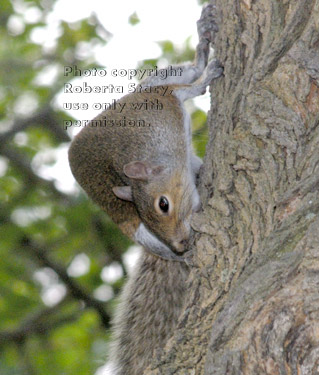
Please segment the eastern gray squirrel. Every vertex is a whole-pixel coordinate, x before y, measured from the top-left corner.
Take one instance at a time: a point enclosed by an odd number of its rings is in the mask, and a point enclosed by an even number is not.
[[[162,348],[174,329],[184,302],[186,281],[188,274],[188,268],[184,261],[184,257],[190,232],[191,213],[199,209],[200,202],[195,182],[202,161],[192,153],[190,119],[182,104],[185,100],[205,93],[207,87],[213,79],[219,77],[223,70],[215,60],[208,64],[210,37],[210,30],[216,30],[212,12],[212,6],[208,5],[204,8],[198,24],[199,43],[196,49],[196,59],[194,65],[178,66],[182,73],[180,76],[167,76],[165,80],[158,76],[151,76],[141,83],[146,92],[134,93],[125,96],[116,103],[121,105],[122,111],[109,109],[92,120],[101,126],[87,126],[74,138],[69,151],[69,158],[71,169],[76,179],[91,198],[104,210],[126,235],[143,246],[144,250],[133,275],[124,287],[114,323],[114,342],[110,357],[118,375],[140,375],[150,362],[155,350]],[[159,102],[162,106],[161,110],[152,109],[134,110],[131,103],[143,104],[145,100]],[[123,124],[123,119],[129,119],[133,124],[143,121],[146,126],[105,126],[109,119],[113,119],[113,124]]]

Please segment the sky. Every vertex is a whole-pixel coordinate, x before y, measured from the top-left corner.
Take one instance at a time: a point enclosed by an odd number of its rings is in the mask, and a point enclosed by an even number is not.
[[[94,0],[83,4],[76,10],[79,12],[78,16],[84,16],[94,12],[105,28],[113,35],[107,45],[100,48],[95,48],[95,56],[98,63],[105,67],[108,73],[113,69],[131,69],[136,67],[140,61],[161,56],[162,51],[156,42],[164,40],[170,40],[178,46],[184,43],[187,37],[191,36],[191,43],[195,48],[197,41],[196,21],[200,16],[201,9],[194,0],[190,1],[185,9],[185,1],[177,0],[164,0],[159,3],[152,1],[139,0],[133,1],[122,0],[109,2],[109,1]],[[98,77],[91,77],[92,85],[110,84],[127,86],[128,81],[126,77],[122,79],[118,76],[114,78],[109,75],[105,80]],[[67,3],[72,4],[73,0],[59,0],[55,8],[55,14],[62,14],[65,21],[73,22],[77,20],[76,16],[73,12],[67,13],[63,11]],[[81,111],[77,110],[68,112],[78,119],[90,119],[99,113],[95,111]],[[60,106],[71,99],[76,100],[76,94],[61,93],[57,99]],[[129,17],[136,12],[140,22],[133,26],[128,21]],[[207,97],[203,99],[198,97],[197,105],[208,110]],[[109,102],[111,98],[119,99],[124,94],[105,94],[105,102]],[[89,79],[83,77],[74,79],[70,82],[76,86]],[[86,96],[91,105],[98,97],[101,102],[101,95],[91,95]]]

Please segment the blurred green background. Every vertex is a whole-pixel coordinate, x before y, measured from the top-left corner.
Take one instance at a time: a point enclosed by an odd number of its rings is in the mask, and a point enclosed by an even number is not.
[[[98,65],[90,53],[79,53],[79,46],[85,42],[87,46],[106,46],[110,36],[93,14],[77,23],[59,22],[59,31],[51,48],[45,48],[31,36],[47,27],[54,0],[32,1],[17,1],[1,0],[0,11],[0,228],[0,375],[71,375],[93,374],[105,363],[110,335],[109,327],[117,296],[137,251],[100,209],[90,202],[78,186],[66,190],[49,172],[64,167],[68,164],[66,151],[72,134],[64,131],[62,123],[71,117],[60,109],[55,100],[67,79],[63,74],[63,65],[76,65],[82,69],[88,69]],[[193,60],[194,52],[187,39],[182,47],[177,48],[171,41],[161,41],[162,57],[170,63]],[[205,123],[207,114],[191,105],[195,134],[195,144],[199,154],[203,156],[206,137]],[[53,70],[58,72],[53,81],[44,84],[45,79]],[[133,25],[139,23],[138,14],[134,13],[127,21]],[[160,62],[156,59],[144,60],[143,65],[155,65]]]

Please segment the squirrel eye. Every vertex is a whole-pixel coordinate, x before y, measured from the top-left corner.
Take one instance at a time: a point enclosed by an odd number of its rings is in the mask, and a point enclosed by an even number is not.
[[[159,203],[158,204],[160,209],[163,213],[167,213],[169,209],[169,203],[168,199],[164,196],[161,196],[159,200]]]

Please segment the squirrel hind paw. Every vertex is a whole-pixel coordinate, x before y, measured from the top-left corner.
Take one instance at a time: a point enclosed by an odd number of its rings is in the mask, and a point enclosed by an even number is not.
[[[204,39],[211,43],[212,40],[212,33],[218,32],[218,28],[215,15],[214,13],[215,9],[215,6],[211,4],[207,4],[207,5],[203,7],[200,19],[197,22],[197,28],[199,39],[200,40]]]
[[[218,60],[214,59],[208,64],[205,73],[206,76],[208,81],[210,82],[215,79],[223,75],[224,69],[220,62]]]

